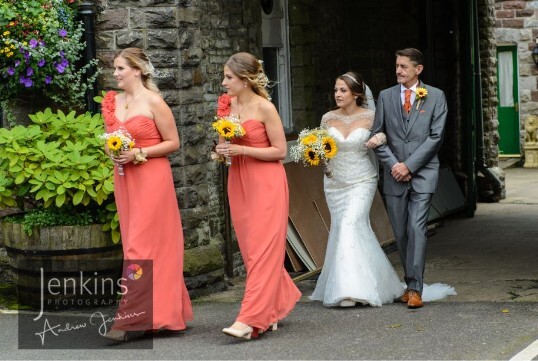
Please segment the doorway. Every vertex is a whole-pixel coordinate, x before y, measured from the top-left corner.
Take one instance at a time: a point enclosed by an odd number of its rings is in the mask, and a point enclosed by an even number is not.
[[[509,45],[507,46],[499,46],[497,49],[497,87],[498,101],[499,138],[499,157],[505,157],[520,156],[520,131],[519,108],[518,75],[517,45]]]
[[[275,106],[278,110],[283,123],[284,129],[287,134],[293,130],[291,95],[291,81],[290,58],[288,19],[288,0],[261,0],[262,22],[262,38],[264,69],[272,85],[270,91],[271,99]]]

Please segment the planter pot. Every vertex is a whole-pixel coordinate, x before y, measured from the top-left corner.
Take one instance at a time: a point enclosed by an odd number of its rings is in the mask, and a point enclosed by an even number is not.
[[[2,227],[4,241],[13,275],[19,303],[38,309],[62,309],[97,306],[103,306],[115,302],[121,274],[123,256],[121,244],[114,244],[108,234],[101,231],[101,225],[75,226],[35,227],[31,236],[24,232],[21,224],[3,222]]]

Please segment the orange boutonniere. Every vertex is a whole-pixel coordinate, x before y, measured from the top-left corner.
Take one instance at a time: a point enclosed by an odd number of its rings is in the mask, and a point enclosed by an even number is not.
[[[427,89],[423,87],[417,87],[416,90],[416,97],[418,101],[417,100],[416,110],[418,110],[420,106],[426,97],[427,97],[428,93]]]

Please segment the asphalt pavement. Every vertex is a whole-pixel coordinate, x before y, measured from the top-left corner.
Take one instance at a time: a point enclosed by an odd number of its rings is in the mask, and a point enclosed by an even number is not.
[[[242,278],[231,280],[234,284],[228,291],[194,300],[195,319],[184,332],[157,336],[153,340],[141,337],[120,345],[101,341],[97,349],[90,349],[89,339],[76,330],[69,331],[76,341],[61,343],[66,334],[48,332],[46,342],[58,341],[61,348],[53,350],[33,349],[20,349],[21,340],[34,339],[37,335],[19,333],[18,323],[25,316],[0,311],[0,358],[8,359],[287,359],[452,360],[509,360],[526,349],[528,359],[537,359],[538,349],[529,347],[538,337],[538,169],[506,168],[506,198],[498,203],[480,203],[473,218],[451,217],[440,222],[429,239],[425,277],[426,283],[444,282],[454,286],[458,294],[439,301],[428,303],[421,309],[411,310],[399,303],[379,307],[359,306],[352,308],[325,308],[318,302],[312,302],[307,299],[315,284],[314,278],[299,282],[303,297],[291,314],[279,324],[279,330],[261,335],[257,340],[239,340],[223,335],[221,329],[231,324],[238,310],[243,286]],[[401,266],[396,253],[391,253],[389,257],[401,277]],[[93,311],[87,310],[78,317],[87,317]]]

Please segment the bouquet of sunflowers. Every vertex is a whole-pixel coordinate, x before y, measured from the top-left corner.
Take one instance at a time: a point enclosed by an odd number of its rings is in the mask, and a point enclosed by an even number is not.
[[[233,137],[243,137],[246,133],[244,129],[241,125],[238,117],[232,114],[231,113],[231,97],[226,94],[222,94],[218,99],[217,117],[215,115],[215,120],[212,124],[212,128],[217,132],[219,136],[223,137],[228,144]],[[212,152],[212,158],[218,162],[226,162],[226,165],[231,165],[231,158],[228,156],[225,157]]]
[[[126,151],[130,150],[134,147],[135,143],[130,134],[125,130],[125,129],[121,128],[116,131],[109,133],[101,134],[100,138],[105,140],[107,145],[110,152],[117,156],[122,151]],[[118,165],[118,175],[124,176],[123,165]]]
[[[337,148],[335,140],[325,129],[319,128],[312,129],[304,129],[300,132],[296,145],[293,145],[290,149],[290,156],[295,162],[302,161],[305,166],[315,166],[322,165],[325,175],[330,178],[333,176],[332,171],[328,165],[327,161],[335,156],[337,152]]]

